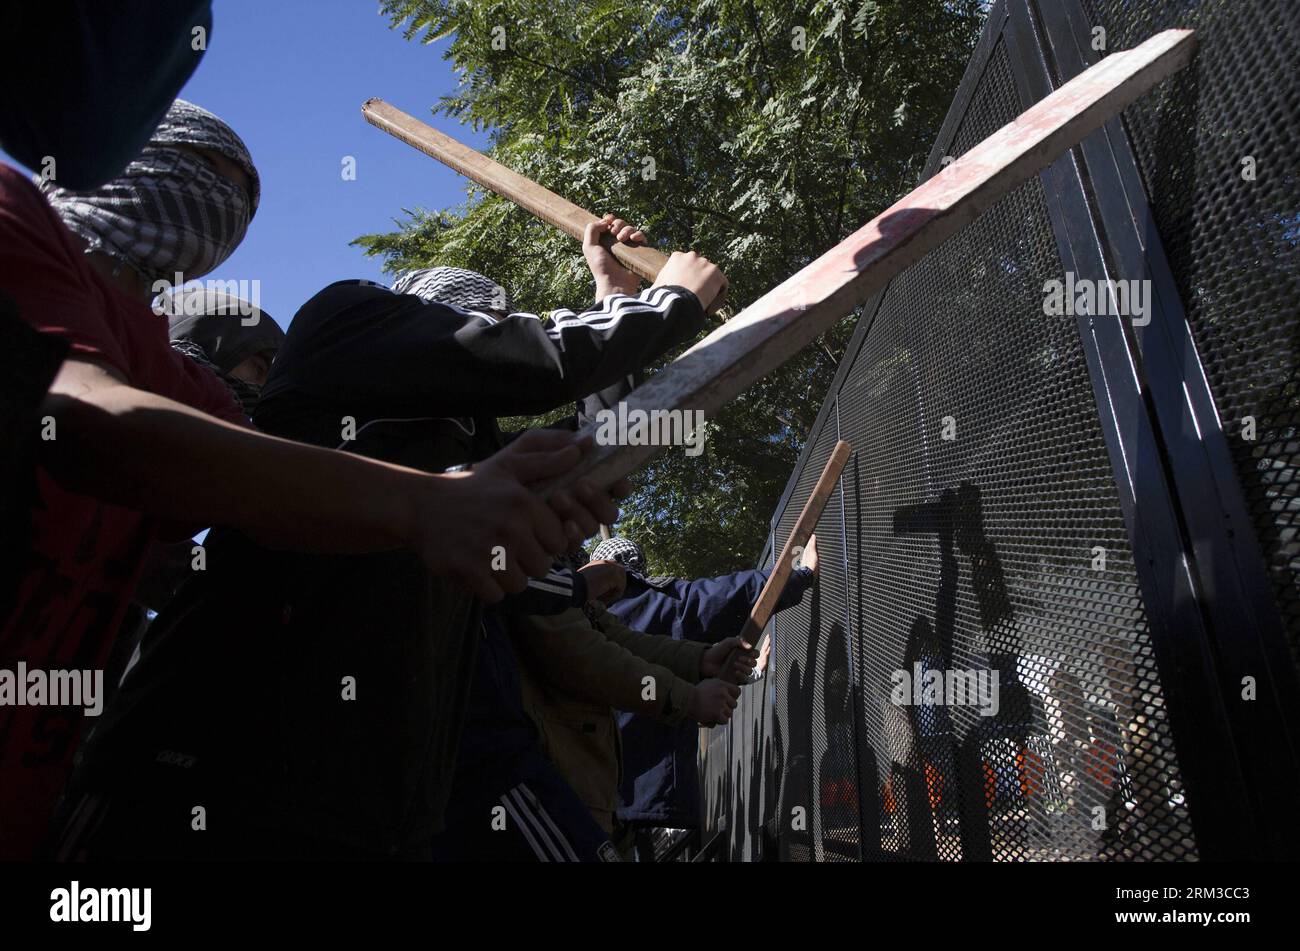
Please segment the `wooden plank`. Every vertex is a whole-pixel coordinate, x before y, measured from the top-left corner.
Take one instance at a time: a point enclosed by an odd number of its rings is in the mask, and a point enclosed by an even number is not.
[[[594,215],[503,165],[378,98],[371,98],[362,105],[363,115],[371,124],[443,163],[493,192],[506,198],[574,238],[582,241],[587,224],[598,219]],[[652,282],[668,258],[656,249],[646,246],[632,246],[611,240],[604,243],[622,264],[637,275]]]
[[[626,400],[628,413],[670,410],[702,410],[708,418],[766,374],[780,366],[910,266],[1119,113],[1162,80],[1188,64],[1196,44],[1191,30],[1171,30],[1158,34],[1134,49],[1109,55],[996,132],[848,238],[759,299],[632,392]],[[541,488],[543,495],[585,477],[605,486],[635,470],[664,447],[599,443],[569,474]],[[599,421],[591,421],[583,431],[594,437]]]
[[[841,439],[836,445],[782,548],[773,568],[740,633],[742,640],[751,646],[757,643],[776,609],[777,604],[793,571],[793,550],[804,547],[812,534],[851,454],[852,446]]]

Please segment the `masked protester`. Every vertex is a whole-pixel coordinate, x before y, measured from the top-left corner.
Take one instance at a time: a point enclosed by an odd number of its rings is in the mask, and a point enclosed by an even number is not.
[[[613,851],[606,835],[546,760],[521,700],[508,627],[512,616],[546,613],[508,598],[489,609],[403,551],[351,556],[309,556],[268,546],[244,532],[214,529],[207,541],[207,570],[193,574],[153,624],[94,738],[86,744],[75,784],[67,854],[103,858],[429,858],[505,854],[541,860],[599,859]],[[674,254],[651,289],[604,293],[583,312],[555,309],[547,320],[512,311],[508,296],[483,275],[443,268],[403,276],[395,290],[363,281],[340,281],[322,289],[295,314],[253,419],[262,431],[306,443],[346,447],[350,453],[433,472],[466,466],[479,473],[502,442],[496,418],[545,412],[613,383],[695,336],[725,280],[718,269],[694,254]],[[581,585],[550,558],[568,546],[552,546],[530,595],[543,594],[561,614],[586,600]],[[636,230],[612,220],[591,225],[583,245],[595,272],[614,273],[602,236],[626,241]],[[248,644],[272,644],[241,682],[241,703],[219,701],[236,669],[248,667]],[[202,836],[185,835],[193,802],[202,801],[223,821]],[[498,836],[484,820],[498,805],[521,819]],[[192,768],[178,769],[158,754],[168,749],[196,757]],[[459,835],[483,832],[486,848]],[[515,561],[509,555],[496,561],[503,574]],[[350,505],[362,495],[353,488],[343,495]]]
[[[148,297],[207,274],[227,259],[241,242],[260,200],[260,181],[246,146],[233,130],[212,113],[184,100],[176,100],[145,148],[118,177],[91,191],[72,191],[47,180],[40,185],[49,202],[71,232],[84,242],[87,254],[98,259],[123,289],[137,288]]]
[[[71,351],[54,384],[83,360],[93,372],[112,375],[226,420],[244,422],[243,414],[222,382],[166,346],[165,325],[147,308],[148,282],[157,275],[208,270],[224,261],[244,234],[257,199],[256,172],[240,138],[208,111],[178,100],[141,155],[101,189],[75,192],[44,182],[45,199],[13,169],[0,168],[0,282],[18,302],[22,318],[43,333],[63,339]],[[49,439],[41,445],[28,547],[19,569],[13,603],[0,624],[0,668],[33,676],[56,669],[85,670],[79,698],[46,698],[40,703],[0,705],[0,770],[0,858],[32,855],[66,776],[83,717],[68,714],[73,701],[90,714],[104,702],[104,666],[154,528],[141,513],[77,492],[48,462],[75,421],[45,407]],[[238,184],[216,170],[216,161],[232,162],[241,177]]]
[[[214,376],[169,349],[163,322],[148,309],[148,281],[160,274],[219,265],[241,239],[257,199],[256,174],[243,143],[220,119],[194,105],[177,101],[140,157],[100,189],[76,193],[44,182],[48,202],[12,169],[0,168],[0,274],[27,322],[68,344],[70,355],[59,376],[80,358],[152,391],[227,420],[245,421],[228,389]],[[152,531],[141,512],[111,505],[69,488],[44,464],[38,471],[28,549],[19,570],[14,602],[0,625],[0,667],[15,671],[86,670],[79,706],[90,713],[104,701],[103,671]],[[39,838],[66,775],[82,720],[63,704],[0,705],[0,770],[0,858],[29,856]],[[56,446],[71,435],[58,429],[72,421],[50,412],[48,443]],[[205,149],[240,168],[240,184],[217,172]],[[42,444],[41,464],[51,455]]]
[[[154,307],[168,317],[172,348],[219,376],[248,416],[252,415],[276,354],[285,337],[282,328],[265,312],[245,300],[214,289],[188,288],[163,295]],[[160,612],[179,585],[192,570],[193,548],[189,541],[154,545],[137,587],[135,622],[139,626],[149,611]],[[124,645],[119,654],[127,653],[132,645]]]
[[[139,160],[96,192],[72,191],[46,183],[53,206],[31,181],[11,167],[0,165],[0,281],[24,323],[64,344],[69,351],[39,408],[42,425],[31,525],[8,612],[0,620],[0,689],[13,690],[17,672],[38,681],[52,670],[81,671],[79,695],[0,704],[0,859],[29,857],[35,852],[65,779],[84,716],[99,713],[107,685],[103,667],[134,590],[148,544],[165,524],[180,539],[205,526],[230,524],[275,547],[337,552],[409,551],[422,555],[429,570],[489,599],[523,588],[528,574],[550,570],[543,552],[564,550],[566,519],[588,534],[618,511],[604,485],[581,497],[565,492],[541,506],[525,482],[559,476],[577,464],[582,453],[570,434],[543,434],[497,454],[466,476],[434,475],[257,434],[220,379],[169,347],[167,326],[148,306],[158,280],[190,279],[221,263],[238,243],[258,202],[258,179],[241,141],[212,114],[182,102],[170,110]],[[485,552],[501,544],[512,559],[509,572],[493,572]]]
[[[188,288],[166,294],[154,306],[168,317],[172,348],[214,371],[230,389],[250,417],[270,372],[271,364],[284,339],[284,333],[275,321],[253,304],[218,290],[199,288]]]
[[[715,644],[740,633],[772,570],[768,569],[747,570],[717,577],[693,580],[649,576],[645,556],[639,544],[628,538],[615,537],[602,542],[592,553],[592,566],[616,563],[626,571],[626,586],[609,599],[608,612],[627,627],[679,641]],[[616,715],[621,737],[621,759],[616,804],[619,844],[633,844],[639,858],[652,858],[654,829],[696,829],[701,815],[698,775],[695,766],[699,736],[695,731],[663,723],[627,706]],[[818,564],[815,534],[809,541],[779,598],[776,611],[794,607],[815,583]],[[766,637],[751,682],[764,674],[771,641]]]
[[[205,52],[212,25],[211,0],[135,0],[129,8],[96,0],[45,0],[41,4],[11,3],[0,5],[0,148],[42,177],[79,189],[94,188],[117,174],[138,154]],[[0,430],[0,537],[8,540],[0,554],[0,618],[9,615],[25,553],[13,540],[28,537],[42,415],[38,410],[67,352],[67,342],[35,331],[23,321],[17,302],[0,286]]]

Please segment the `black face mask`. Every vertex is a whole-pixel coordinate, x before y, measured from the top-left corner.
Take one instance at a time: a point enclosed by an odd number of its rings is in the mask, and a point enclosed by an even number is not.
[[[200,291],[174,296],[163,296],[155,305],[155,312],[168,315],[170,339],[186,341],[196,344],[211,363],[228,374],[246,360],[259,354],[274,354],[283,343],[285,335],[269,314],[239,299],[211,291]],[[191,315],[186,313],[200,307],[203,312]]]

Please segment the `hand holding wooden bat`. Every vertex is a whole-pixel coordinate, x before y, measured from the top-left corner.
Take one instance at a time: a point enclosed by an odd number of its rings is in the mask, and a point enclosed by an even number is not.
[[[623,219],[607,213],[601,219],[587,223],[583,239],[583,254],[596,283],[595,298],[598,302],[614,292],[632,296],[637,294],[639,286],[639,277],[618,261],[612,250],[615,243],[636,247],[645,244],[645,234]]]
[[[759,653],[755,648],[744,645],[739,636],[732,636],[715,643],[703,655],[701,661],[701,674],[706,677],[718,678],[727,682],[737,684],[746,682],[752,673]]]
[[[757,644],[772,615],[776,610],[779,599],[793,571],[795,550],[799,549],[812,560],[804,565],[817,571],[817,554],[813,531],[825,507],[852,452],[852,445],[840,439],[833,449],[823,470],[781,551],[737,640],[748,649]],[[720,677],[728,680],[734,664],[729,660],[724,663]]]
[[[738,702],[740,691],[740,686],[711,678],[700,681],[694,686],[687,702],[687,716],[704,726],[716,726],[729,722]]]

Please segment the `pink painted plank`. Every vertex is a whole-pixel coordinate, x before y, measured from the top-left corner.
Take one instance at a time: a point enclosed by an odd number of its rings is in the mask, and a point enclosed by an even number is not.
[[[745,309],[631,393],[626,401],[629,412],[673,409],[702,410],[707,418],[883,288],[889,281],[1029,179],[1163,80],[1189,63],[1195,48],[1193,30],[1168,30],[1130,50],[1111,54],[1026,111],[829,251]],[[541,489],[544,494],[585,475],[603,486],[635,470],[662,448],[655,446],[597,445],[574,471]],[[584,431],[595,435],[595,422]]]

